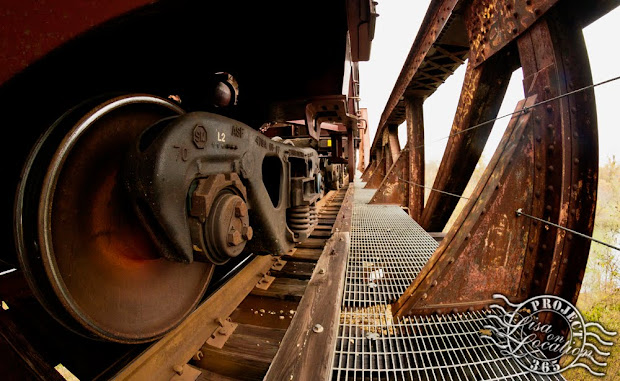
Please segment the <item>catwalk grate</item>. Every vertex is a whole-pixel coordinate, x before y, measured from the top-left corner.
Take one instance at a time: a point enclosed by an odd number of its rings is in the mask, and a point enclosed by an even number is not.
[[[522,368],[512,356],[505,356],[498,351],[495,345],[481,337],[480,330],[493,321],[487,317],[487,313],[482,311],[435,316],[417,316],[394,319],[388,306],[383,305],[362,309],[346,309],[342,311],[332,378],[334,380],[531,380],[564,380],[561,376],[538,376]]]
[[[434,252],[438,244],[398,206],[384,205],[367,205],[375,190],[362,188],[365,184],[358,181],[355,185],[351,230],[351,243],[347,265],[344,293],[333,366],[332,381],[385,380],[563,380],[562,376],[542,377],[525,370],[509,355],[504,355],[490,342],[482,338],[480,332],[485,325],[492,324],[494,320],[488,318],[488,312],[480,311],[456,314],[394,318],[390,306],[408,287]]]
[[[364,307],[393,302],[405,291],[436,249],[438,243],[430,236],[397,205],[368,205],[367,201],[372,197],[373,190],[362,189],[356,182],[351,228],[351,243],[347,266],[343,307]],[[371,193],[370,198],[366,193]]]

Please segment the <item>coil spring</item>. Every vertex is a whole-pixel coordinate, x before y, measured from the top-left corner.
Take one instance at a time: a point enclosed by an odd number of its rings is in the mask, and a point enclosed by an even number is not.
[[[311,204],[313,205],[310,205],[310,224],[311,226],[315,226],[318,222],[318,216],[317,209],[315,204]]]
[[[298,233],[302,233],[306,232],[316,225],[318,221],[318,217],[316,209],[316,205],[304,205],[300,206],[292,207],[287,210],[287,223],[289,227],[293,232]]]

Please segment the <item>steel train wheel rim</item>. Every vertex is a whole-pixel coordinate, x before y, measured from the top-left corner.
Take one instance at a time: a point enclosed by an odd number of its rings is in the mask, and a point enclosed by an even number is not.
[[[191,312],[202,297],[213,271],[213,265],[202,263],[183,264],[165,260],[159,256],[124,195],[122,182],[119,177],[127,147],[136,143],[140,133],[158,120],[182,113],[180,109],[166,100],[149,96],[125,96],[108,101],[89,112],[68,132],[53,155],[42,185],[37,218],[41,262],[57,300],[46,304],[61,304],[74,321],[67,322],[66,316],[54,316],[66,325],[80,333],[119,342],[135,343],[153,340],[173,328]]]

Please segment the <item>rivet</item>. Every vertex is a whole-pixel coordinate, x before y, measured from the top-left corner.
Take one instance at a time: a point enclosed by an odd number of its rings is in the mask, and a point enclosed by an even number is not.
[[[535,197],[538,198],[540,198],[541,195],[539,191],[536,191],[535,193]]]
[[[453,308],[452,312],[455,314],[459,312],[457,308]]]
[[[469,240],[471,238],[471,234],[468,233],[466,237],[464,238],[467,240]]]
[[[425,292],[422,296],[423,301],[424,300],[427,299],[428,296]]]
[[[538,262],[537,265],[539,268],[543,268],[543,263],[542,262]]]
[[[495,189],[498,190],[500,189],[500,185],[498,185],[500,184],[496,185]]]
[[[572,240],[573,239],[573,235],[569,233],[569,235],[568,233],[566,237],[568,240]]]
[[[553,172],[554,170],[554,168],[551,164],[549,167],[548,165],[548,170],[549,172]]]
[[[570,214],[574,216],[576,214],[576,210],[575,209],[571,209]]]
[[[431,283],[431,287],[433,287],[437,286],[438,283],[437,280],[435,280]]]
[[[574,138],[578,138],[579,136],[577,131],[575,131],[574,133],[573,131],[573,136]]]
[[[552,144],[548,146],[548,150],[552,152],[553,150],[554,152],[554,148],[555,148],[553,144]]]
[[[558,285],[561,286],[563,285],[563,281],[561,279],[559,282],[558,280]]]
[[[550,92],[550,90],[551,90],[549,86],[545,86],[544,89],[545,92]]]
[[[452,259],[451,257],[448,261],[448,264],[452,264],[454,261],[453,257]]]
[[[535,220],[531,223],[535,226],[537,226],[538,222],[538,221]]]
[[[314,331],[312,332],[318,333],[322,333],[324,329],[322,325],[318,324],[315,324],[312,330]]]
[[[547,245],[546,244],[542,244],[541,247],[542,250],[546,250],[547,249]]]
[[[540,282],[537,280],[535,280],[534,283],[535,286],[539,286]]]
[[[539,142],[541,141],[541,137],[540,136],[536,136],[536,141]]]
[[[529,250],[532,251],[534,250],[534,245],[530,244],[528,247]]]
[[[575,164],[579,164],[579,162],[580,162],[578,158],[575,158],[574,161]]]
[[[486,210],[484,207],[481,211],[481,213],[483,216],[486,212]]]
[[[540,163],[536,163],[536,169],[539,170],[543,167],[542,166]]]
[[[577,111],[577,109],[575,107],[571,107],[571,111],[572,113],[576,113]]]
[[[551,205],[547,205],[546,208],[547,211],[551,211],[552,210],[552,206]]]
[[[541,118],[538,116],[535,117],[535,122],[538,123],[542,122],[541,121]]]
[[[554,128],[553,124],[548,124],[547,127],[548,129],[553,130]]]
[[[553,192],[554,191],[554,187],[551,185],[550,184],[547,188],[547,189],[549,192]]]
[[[469,306],[467,310],[470,312],[473,312],[474,310],[474,309],[471,305],[470,308]]]
[[[442,314],[442,310],[440,309],[438,309],[434,312],[438,315]]]
[[[322,268],[319,270],[319,274],[325,274],[325,269]]]
[[[525,270],[524,273],[526,276],[529,275],[530,271],[529,270]]]
[[[526,292],[526,288],[525,287],[521,287],[521,291],[524,292]]]
[[[549,104],[549,105],[546,106],[546,108],[548,112],[552,112],[553,110],[553,106]]]
[[[537,7],[534,11],[535,15],[538,16],[541,14],[541,10],[538,8]]]
[[[562,264],[567,264],[568,262],[568,258],[564,258],[562,262],[564,263]]]

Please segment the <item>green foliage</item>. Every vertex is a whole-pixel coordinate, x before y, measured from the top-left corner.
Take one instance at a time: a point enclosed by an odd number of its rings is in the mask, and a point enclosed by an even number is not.
[[[577,306],[588,321],[598,322],[610,331],[620,332],[620,253],[608,247],[592,242],[588,262]],[[599,168],[599,177],[597,203],[593,236],[600,240],[617,246],[620,240],[620,168],[614,156]],[[608,367],[599,369],[607,374],[604,380],[615,380],[620,379],[620,333],[608,339],[615,344],[610,350],[610,355],[607,359]],[[594,377],[583,369],[570,369],[563,374],[567,380],[590,380]]]
[[[606,330],[619,333],[611,337],[602,336],[603,339],[614,343],[613,347],[599,347],[610,352],[608,357],[601,357],[597,359],[607,361],[607,367],[601,367],[591,366],[595,370],[604,372],[607,376],[599,378],[593,376],[584,369],[577,368],[569,369],[561,374],[569,381],[602,380],[620,380],[620,294],[620,289],[616,289],[608,294],[603,293],[594,295],[587,295],[581,294],[577,306],[588,321],[595,321],[602,325]]]

